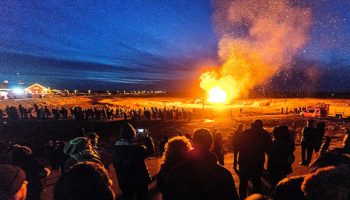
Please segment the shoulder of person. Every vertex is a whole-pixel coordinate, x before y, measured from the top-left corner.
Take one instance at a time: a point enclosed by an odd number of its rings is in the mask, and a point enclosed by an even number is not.
[[[232,174],[231,173],[228,169],[221,165],[217,164],[216,167],[220,172],[221,174],[222,172],[222,175],[229,177],[230,177],[232,178]]]
[[[305,175],[302,175],[298,176],[294,176],[282,179],[278,184],[277,183],[276,189],[279,187],[284,187],[290,185],[301,183],[303,182]]]

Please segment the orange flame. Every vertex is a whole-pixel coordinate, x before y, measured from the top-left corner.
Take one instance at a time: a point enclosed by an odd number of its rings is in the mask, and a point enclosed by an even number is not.
[[[207,101],[213,103],[217,103],[219,104],[228,102],[227,101],[227,92],[220,87],[219,86],[215,86],[217,87],[214,87],[208,91],[209,97]]]

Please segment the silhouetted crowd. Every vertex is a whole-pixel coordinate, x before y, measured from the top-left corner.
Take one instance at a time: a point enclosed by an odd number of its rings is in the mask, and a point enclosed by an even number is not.
[[[7,106],[4,111],[0,109],[0,122],[6,118],[10,120],[29,119],[40,119],[44,120],[46,119],[65,120],[69,119],[82,120],[103,120],[124,119],[141,120],[139,119],[148,120],[178,120],[180,119],[191,120],[193,115],[201,115],[202,109],[189,109],[174,107],[167,108],[165,107],[161,108],[155,107],[145,108],[147,107],[137,109],[124,106],[118,106],[115,108],[111,108],[107,106],[101,107],[88,107],[90,108],[74,107],[68,108],[62,107],[60,108],[56,107],[50,108],[47,106],[41,107],[34,103],[33,107],[26,108],[21,105],[17,107],[13,106]]]
[[[53,195],[55,200],[79,199],[104,199],[108,200],[119,199],[127,200],[138,199],[154,199],[156,194],[161,194],[161,199],[169,200],[192,199],[198,200],[227,199],[237,200],[241,199],[256,200],[270,199],[275,200],[350,200],[350,129],[346,130],[342,148],[329,149],[331,139],[325,136],[326,123],[322,122],[315,124],[313,120],[309,120],[303,130],[301,144],[302,160],[300,164],[308,168],[308,174],[299,176],[288,176],[293,172],[292,165],[295,160],[294,153],[295,149],[294,138],[287,126],[278,126],[274,128],[271,134],[264,129],[263,121],[255,120],[250,127],[244,129],[243,125],[239,125],[232,137],[232,145],[234,154],[233,169],[239,177],[238,191],[233,178],[233,174],[224,166],[225,160],[225,152],[222,133],[217,131],[212,132],[203,128],[195,130],[192,135],[169,137],[164,136],[158,145],[162,161],[159,172],[153,178],[149,173],[145,160],[155,154],[155,146],[152,138],[146,133],[138,133],[131,124],[125,122],[122,126],[117,141],[112,149],[106,149],[100,145],[98,134],[91,132],[87,133],[82,137],[73,138],[67,142],[61,141],[49,141],[46,145],[49,155],[51,165],[50,169],[41,164],[28,147],[16,144],[0,146],[0,200],[26,200],[39,199],[45,187],[45,180],[53,169],[62,172],[55,186]],[[114,170],[110,166],[114,168],[121,193],[116,193],[113,189],[109,170]],[[251,181],[252,189],[248,188]],[[312,160],[312,154],[317,155]]]

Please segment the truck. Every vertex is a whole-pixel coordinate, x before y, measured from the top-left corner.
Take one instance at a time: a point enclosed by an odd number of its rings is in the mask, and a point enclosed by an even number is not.
[[[339,105],[332,105],[329,110],[328,116],[330,117],[341,118],[350,118],[350,104],[343,104]]]

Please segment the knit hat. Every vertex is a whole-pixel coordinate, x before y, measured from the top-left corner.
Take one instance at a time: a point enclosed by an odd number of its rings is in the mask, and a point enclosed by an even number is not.
[[[68,155],[72,155],[87,149],[86,148],[88,143],[88,142],[87,138],[83,137],[77,137],[73,139],[67,142],[67,143],[64,147],[64,153]]]
[[[21,188],[23,183],[26,179],[26,175],[24,171],[18,167],[10,165],[0,165],[0,199],[4,199],[9,198],[16,194],[20,189]]]

